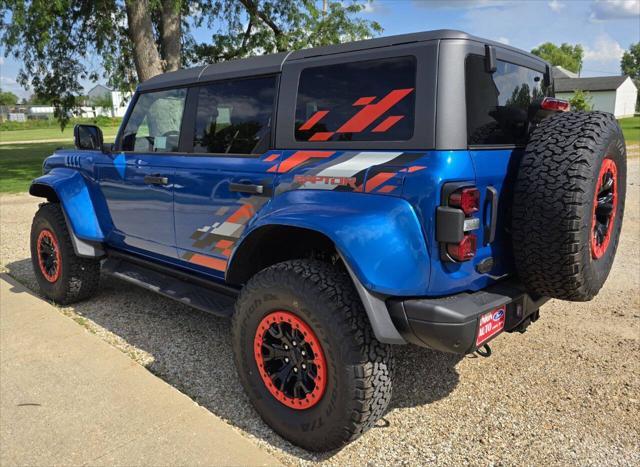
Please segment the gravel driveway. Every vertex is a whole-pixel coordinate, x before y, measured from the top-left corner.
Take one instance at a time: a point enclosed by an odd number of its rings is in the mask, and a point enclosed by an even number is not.
[[[304,464],[319,461],[329,464],[425,464],[432,461],[444,465],[477,464],[600,464],[640,465],[640,168],[640,159],[629,161],[629,187],[622,239],[612,274],[600,295],[590,303],[551,302],[542,308],[541,319],[524,334],[505,334],[494,341],[492,358],[459,357],[412,347],[397,347],[398,371],[391,408],[379,425],[343,450],[319,456],[297,449],[273,433],[258,417],[240,388],[232,360],[228,322],[112,279],[104,279],[100,294],[90,301],[61,310],[223,419],[287,464]],[[28,286],[35,287],[28,251],[28,232],[38,201],[23,195],[0,198],[1,267]]]

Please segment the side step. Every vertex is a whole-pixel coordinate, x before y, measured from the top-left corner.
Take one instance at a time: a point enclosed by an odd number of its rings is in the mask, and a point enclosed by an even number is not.
[[[160,294],[197,309],[223,317],[229,317],[233,314],[235,301],[234,297],[212,290],[216,283],[208,287],[201,285],[202,280],[198,280],[199,283],[170,275],[118,257],[108,257],[102,265],[102,272]]]

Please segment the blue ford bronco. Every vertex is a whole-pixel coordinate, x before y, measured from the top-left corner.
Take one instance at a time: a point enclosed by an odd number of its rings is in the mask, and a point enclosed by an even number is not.
[[[88,298],[97,292],[100,274],[110,274],[207,312],[232,317],[233,349],[240,380],[260,416],[283,437],[306,449],[323,451],[337,448],[361,435],[384,414],[392,396],[393,344],[411,344],[453,353],[489,352],[487,342],[503,332],[523,331],[539,317],[540,306],[550,298],[573,301],[592,300],[608,277],[618,244],[625,202],[626,158],[623,136],[613,116],[602,112],[571,112],[566,101],[555,99],[549,64],[521,50],[456,31],[439,30],[231,61],[163,74],[138,85],[114,144],[105,145],[98,127],[78,124],[74,131],[76,149],[57,151],[44,162],[44,175],[34,180],[29,193],[48,200],[37,210],[31,232],[31,255],[42,294],[61,305]]]

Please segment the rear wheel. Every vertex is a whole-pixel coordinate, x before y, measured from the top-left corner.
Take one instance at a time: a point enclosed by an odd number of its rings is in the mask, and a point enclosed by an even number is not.
[[[318,260],[296,260],[277,264],[260,272],[249,281],[239,296],[232,325],[235,362],[243,385],[258,413],[278,433],[291,442],[308,450],[325,451],[337,448],[356,438],[371,427],[384,413],[391,398],[393,361],[390,347],[376,340],[358,296],[348,275],[342,268]]]
[[[100,265],[98,260],[82,258],[75,255],[63,213],[58,203],[47,203],[41,205],[34,218],[31,231],[31,256],[35,276],[43,295],[59,304],[68,304],[88,298],[95,293],[99,285]]]
[[[613,115],[601,112],[559,113],[543,120],[533,133],[520,165],[514,193],[512,226],[514,256],[519,275],[529,290],[537,294],[565,300],[584,301],[592,299],[598,292],[607,278],[614,259],[622,225],[626,185],[626,151],[623,135]]]

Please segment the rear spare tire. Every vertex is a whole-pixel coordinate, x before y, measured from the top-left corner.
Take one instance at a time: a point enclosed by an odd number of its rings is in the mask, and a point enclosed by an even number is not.
[[[554,298],[575,301],[590,301],[598,292],[607,278],[615,256],[621,230],[626,190],[626,153],[623,135],[613,115],[601,112],[576,112],[556,114],[542,121],[533,132],[520,164],[514,190],[512,225],[513,246],[516,270],[530,292]]]

